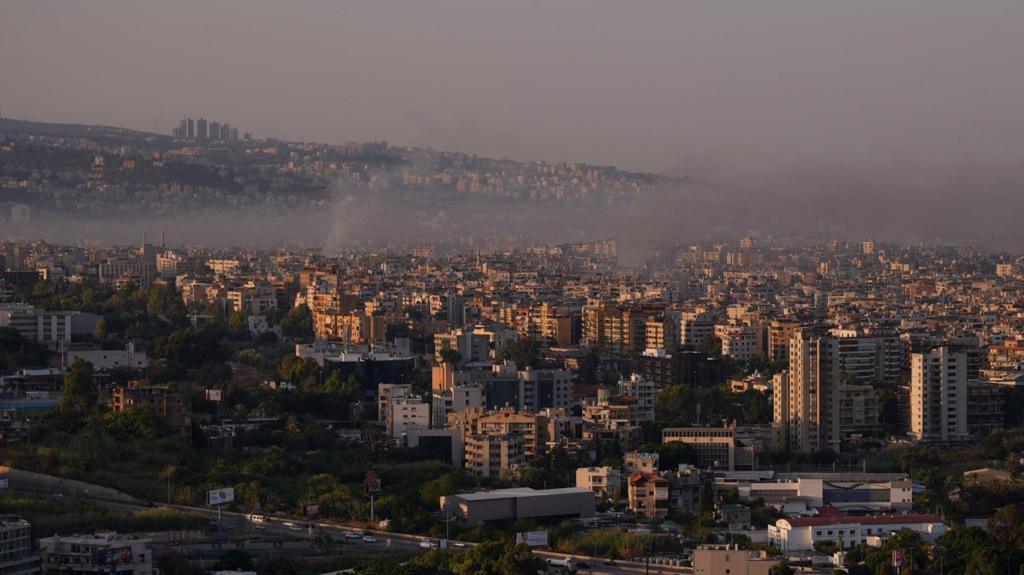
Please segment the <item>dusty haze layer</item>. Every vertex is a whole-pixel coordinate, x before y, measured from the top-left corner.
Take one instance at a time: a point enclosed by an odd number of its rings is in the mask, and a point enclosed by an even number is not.
[[[1013,0],[864,0],[856,2],[721,0],[495,2],[477,0],[304,2],[298,4],[253,0],[162,2],[25,0],[0,5],[0,103],[4,115],[42,120],[111,124],[165,131],[185,114],[222,119],[258,135],[331,142],[378,139],[520,159],[577,160],[685,176],[719,184],[733,203],[773,221],[801,221],[796,227],[827,228],[841,224],[848,233],[920,238],[978,238],[988,243],[1018,242],[1020,233],[1004,227],[1008,209],[1018,209],[1024,175],[1024,75],[1018,72],[1024,45],[1024,3]],[[705,217],[744,217],[724,210]]]

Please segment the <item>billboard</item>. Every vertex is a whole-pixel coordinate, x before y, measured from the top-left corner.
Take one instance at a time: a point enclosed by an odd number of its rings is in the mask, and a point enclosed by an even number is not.
[[[213,402],[223,402],[223,389],[211,389],[205,389],[206,400]]]
[[[133,563],[133,556],[131,547],[110,547],[112,548],[100,549],[93,552],[93,564],[103,566],[122,565]]]
[[[892,551],[892,563],[894,567],[898,569],[902,567],[904,563],[905,559],[905,549],[897,548]]]
[[[381,481],[379,477],[372,472],[368,472],[366,476],[365,483],[366,493],[370,495],[378,493],[381,491]]]
[[[535,547],[548,546],[548,532],[546,531],[538,531],[520,532],[516,533],[516,544],[524,544],[530,547]]]
[[[234,501],[234,489],[230,487],[208,491],[208,505],[221,505]]]

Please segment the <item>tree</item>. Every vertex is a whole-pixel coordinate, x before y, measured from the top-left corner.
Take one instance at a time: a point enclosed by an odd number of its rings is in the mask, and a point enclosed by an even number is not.
[[[988,531],[991,536],[1004,545],[1013,548],[1024,548],[1024,505],[1018,504],[1011,504],[999,509],[989,521]]]
[[[245,551],[238,549],[233,549],[223,553],[214,566],[214,570],[245,571],[250,571],[254,569],[254,564],[250,555]]]
[[[191,328],[186,328],[175,332],[166,337],[158,339],[154,346],[155,356],[167,359],[170,362],[187,367],[198,367],[208,362],[224,361],[225,353],[221,344],[223,330],[211,329],[205,329],[198,331]]]
[[[972,554],[978,553],[991,555],[995,553],[998,544],[982,529],[974,526],[970,527],[958,525],[945,533],[941,539],[941,545],[944,550],[942,554],[945,567],[951,572],[960,572],[965,571],[968,561],[972,558]]]
[[[199,567],[195,566],[182,554],[175,551],[170,551],[160,555],[156,562],[160,572],[164,575],[202,575],[203,571]]]
[[[874,571],[874,575],[897,575],[896,571],[891,562],[883,560],[878,562],[876,566]]]
[[[185,323],[187,312],[181,297],[176,291],[173,286],[156,286],[149,288],[146,300],[146,309],[149,314],[160,316],[165,318],[173,324],[179,326]]]
[[[45,350],[41,345],[25,340],[17,330],[11,327],[0,327],[0,373],[11,373],[23,367],[41,364],[45,361]]]
[[[658,445],[655,449],[659,455],[659,468],[665,470],[671,470],[678,469],[680,464],[697,464],[697,458],[696,453],[690,445],[680,442],[670,442]]]
[[[60,408],[63,413],[78,416],[86,416],[92,413],[97,403],[98,395],[94,380],[94,372],[92,364],[78,358],[64,377],[64,389]]]
[[[311,311],[309,307],[304,304],[294,308],[281,320],[280,325],[283,335],[287,337],[298,338],[307,338],[313,336],[313,321]]]
[[[722,357],[722,340],[718,337],[714,337],[706,340],[696,349],[709,357]]]
[[[293,355],[289,355],[284,357],[278,367],[278,376],[283,380],[288,381],[294,384],[303,384],[311,386],[315,386],[319,370],[319,367],[315,360],[309,359],[304,359]]]
[[[111,412],[104,415],[102,420],[105,430],[112,435],[128,438],[141,438],[147,441],[154,441],[159,438],[168,436],[173,433],[166,421],[156,414],[151,405],[141,405],[118,412]]]
[[[335,394],[340,396],[347,401],[356,401],[360,396],[362,391],[358,381],[353,373],[348,378],[344,378],[343,372],[339,369],[334,369],[325,382],[324,391],[330,394]]]
[[[504,551],[498,560],[495,566],[495,571],[501,575],[534,575],[546,568],[544,561],[534,555],[527,545],[519,544],[517,545],[507,545]]]
[[[891,389],[878,389],[879,405],[879,423],[886,432],[891,434],[897,431],[900,423],[899,404],[896,394]]]
[[[442,360],[442,362],[450,365],[457,366],[461,364],[462,360],[462,355],[457,349],[443,349],[440,353]]]
[[[794,575],[794,570],[789,564],[787,560],[783,559],[774,565],[769,569],[769,575]]]
[[[980,550],[969,554],[966,566],[964,570],[964,575],[997,575],[995,558],[990,554]]]
[[[692,422],[691,408],[694,403],[692,389],[682,385],[673,385],[665,387],[658,392],[655,398],[655,413],[657,422],[669,424],[687,424]]]
[[[518,369],[535,368],[539,367],[539,347],[533,338],[517,340],[506,340],[502,345],[497,354],[498,361],[510,360],[514,362]]]
[[[303,558],[284,556],[279,555],[266,558],[260,562],[257,568],[258,575],[303,575],[307,572],[308,566],[307,562]]]

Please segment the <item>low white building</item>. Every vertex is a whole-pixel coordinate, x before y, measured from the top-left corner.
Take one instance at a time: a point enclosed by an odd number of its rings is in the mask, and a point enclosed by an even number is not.
[[[388,434],[395,438],[400,438],[404,432],[414,429],[426,429],[430,427],[431,405],[418,397],[393,397],[388,403],[385,423]]]
[[[853,510],[865,512],[904,512],[912,509],[912,482],[905,473],[889,473],[824,472],[820,473],[778,473],[770,480],[741,481],[737,484],[738,494],[744,500],[764,499],[766,504],[788,513],[807,514],[819,507],[826,506],[836,507],[846,512]]]
[[[65,368],[69,368],[79,359],[91,364],[96,371],[102,371],[122,367],[134,369],[144,369],[149,362],[145,351],[135,349],[135,344],[129,341],[124,350],[83,349],[79,350],[72,349],[65,352]]]
[[[44,570],[48,572],[59,572],[65,574],[88,574],[93,575],[100,573],[115,575],[153,575],[153,565],[151,552],[148,548],[149,540],[111,532],[93,534],[61,536],[55,536],[39,539],[39,548]]]
[[[907,515],[880,515],[856,517],[850,516],[785,518],[768,527],[769,543],[786,552],[803,551],[813,549],[814,544],[820,542],[832,542],[845,548],[873,541],[883,541],[889,538],[892,534],[902,530],[909,530],[917,533],[926,541],[934,541],[946,532],[946,527],[941,517],[934,514],[909,514]]]

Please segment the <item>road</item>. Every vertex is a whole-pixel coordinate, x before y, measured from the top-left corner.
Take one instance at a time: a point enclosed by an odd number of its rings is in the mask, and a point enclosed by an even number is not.
[[[427,548],[421,547],[421,543],[432,539],[414,535],[364,529],[329,521],[314,521],[312,531],[306,522],[281,516],[266,516],[265,521],[257,526],[246,521],[244,514],[233,512],[223,512],[222,519],[226,529],[245,529],[253,532],[308,539],[314,538],[317,532],[329,534],[333,539],[381,550],[396,549],[413,552],[427,552]],[[657,565],[634,561],[616,561],[614,565],[606,565],[603,560],[593,561],[590,557],[537,550],[533,554],[546,559],[551,558],[560,559],[571,557],[577,560],[577,572],[596,575],[636,575],[640,574],[665,575],[692,575],[692,568]],[[172,507],[202,514],[214,520],[217,516],[217,511],[209,508],[177,506]],[[449,547],[454,553],[472,547],[475,543],[452,540]],[[352,538],[345,536],[355,531],[364,532],[375,541],[365,541],[361,538]]]
[[[307,521],[282,516],[266,516],[265,522],[257,526],[250,523],[242,513],[227,511],[219,513],[215,508],[175,505],[166,505],[171,508],[198,513],[215,521],[219,518],[224,531],[248,530],[255,536],[260,533],[308,540],[313,539],[318,532],[329,534],[333,540],[379,550],[383,553],[390,549],[425,553],[429,548],[420,545],[429,538],[415,535],[364,529],[331,521],[313,521],[311,527]],[[577,570],[581,573],[600,575],[652,574],[661,575],[692,575],[692,568],[647,564],[637,561],[617,561],[612,565],[606,565],[603,560],[594,561],[589,556],[571,555],[534,549],[535,555],[547,559],[551,558],[560,559],[572,556],[577,563]],[[79,498],[90,499],[119,511],[130,511],[147,508],[155,504],[114,501],[92,496],[87,490],[76,494]],[[183,545],[197,551],[217,551],[217,544],[209,541]],[[452,540],[449,547],[454,553],[472,547],[474,543]],[[241,548],[257,549],[262,542],[255,538],[251,541],[244,541]],[[355,531],[362,531],[371,540],[345,536]],[[219,548],[239,548],[237,542],[225,542]],[[55,497],[64,497],[59,493],[50,493]]]

